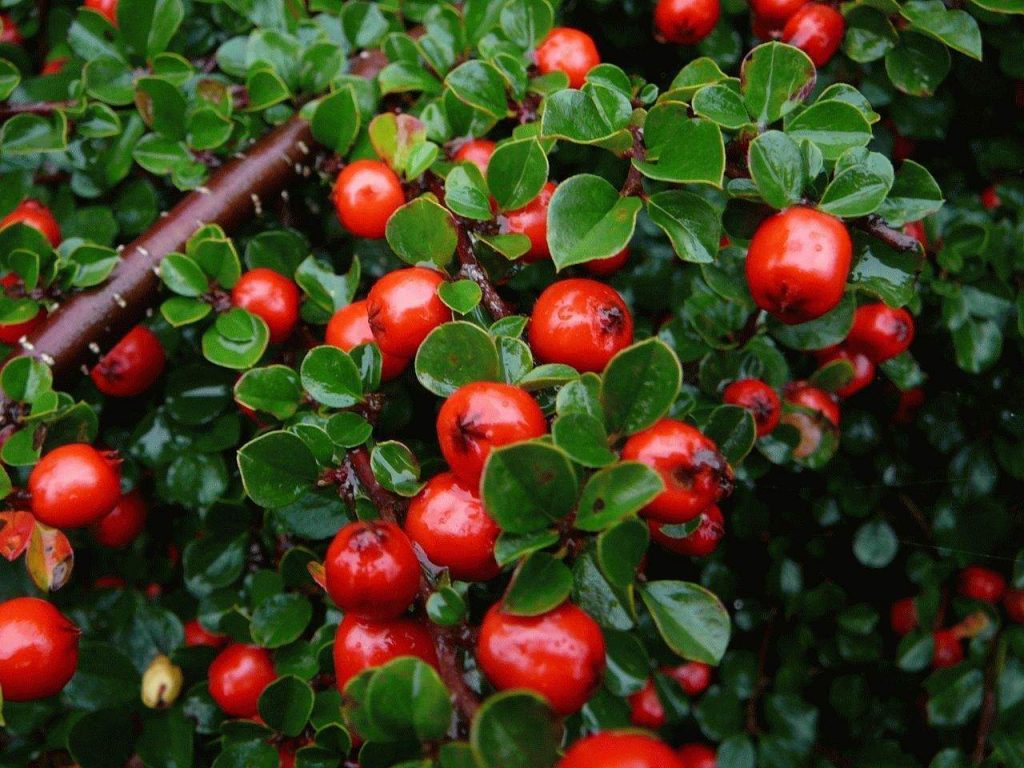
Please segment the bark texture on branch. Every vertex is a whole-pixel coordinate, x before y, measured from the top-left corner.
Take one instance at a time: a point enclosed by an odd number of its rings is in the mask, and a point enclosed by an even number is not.
[[[162,259],[169,253],[182,250],[189,237],[202,225],[217,224],[228,230],[261,211],[263,200],[279,193],[296,176],[305,173],[313,159],[312,152],[313,139],[308,121],[295,117],[269,133],[241,155],[220,168],[204,186],[188,194],[146,232],[124,248],[121,260],[105,284],[71,297],[38,329],[20,343],[11,356],[32,356],[49,364],[57,381],[65,380],[79,365],[94,362],[101,353],[140,321],[155,302],[160,282],[157,271]]]

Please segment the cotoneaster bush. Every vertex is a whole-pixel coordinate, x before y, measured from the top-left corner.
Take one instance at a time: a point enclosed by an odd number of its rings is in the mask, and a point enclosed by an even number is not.
[[[0,15],[0,336],[0,494],[0,766],[108,768],[956,768],[1024,765],[1024,434],[1021,336],[1024,331],[1024,4],[1020,0],[819,2],[799,0],[361,1],[7,0]]]

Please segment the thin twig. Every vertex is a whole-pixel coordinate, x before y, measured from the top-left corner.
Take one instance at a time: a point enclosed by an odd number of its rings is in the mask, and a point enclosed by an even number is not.
[[[902,252],[917,252],[921,246],[917,239],[889,226],[882,217],[876,214],[872,214],[861,218],[852,220],[850,224],[854,227],[868,234],[893,249]]]
[[[758,716],[758,710],[760,698],[767,686],[768,678],[766,669],[771,640],[774,633],[778,610],[772,609],[765,628],[758,654],[758,666],[754,686],[746,708],[746,730],[751,735],[758,735],[761,731]]]
[[[634,126],[630,129],[633,140],[633,146],[624,154],[631,161],[625,182],[620,190],[621,196],[638,196],[643,198],[645,193],[643,183],[643,176],[633,161],[643,162],[646,157],[646,150],[643,140],[642,129]]]
[[[737,347],[741,348],[747,344],[756,334],[762,313],[761,308],[756,308],[748,317],[744,325],[735,335],[733,340]]]
[[[996,688],[1005,659],[1006,645],[1002,642],[1001,635],[997,632],[991,639],[989,643],[987,665],[984,680],[984,692],[974,747],[972,755],[972,765],[978,766],[984,762],[989,736],[996,720]]]
[[[79,103],[74,100],[63,100],[61,101],[44,101],[13,103],[5,103],[0,106],[0,120],[7,119],[22,114],[28,114],[44,116],[51,115],[59,111],[74,107]]]

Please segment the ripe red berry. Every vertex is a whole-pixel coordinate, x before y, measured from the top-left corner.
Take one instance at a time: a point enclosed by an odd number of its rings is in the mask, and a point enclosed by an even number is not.
[[[481,668],[491,682],[498,689],[526,688],[544,696],[559,715],[568,715],[580,710],[600,683],[605,667],[605,641],[599,625],[580,608],[567,602],[547,613],[530,617],[514,616],[503,612],[498,603],[491,607],[482,623],[477,648],[477,658]]]
[[[890,625],[893,631],[900,636],[905,636],[915,629],[918,625],[918,620],[916,608],[913,598],[904,598],[894,602],[891,607],[890,612]]]
[[[840,412],[838,404],[833,396],[821,389],[809,385],[805,382],[792,382],[785,387],[784,395],[787,402],[815,411],[838,428],[840,421]]]
[[[328,548],[324,565],[327,590],[332,599],[345,613],[368,619],[383,619],[394,618],[405,612],[415,598],[419,587],[420,569],[417,557],[406,534],[394,523],[379,521],[368,522],[358,521],[346,525],[337,534]]]
[[[572,745],[556,768],[686,768],[671,748],[649,735],[633,732],[615,732],[609,731],[588,736],[576,742]]]
[[[664,725],[666,719],[663,706],[658,695],[654,680],[650,679],[641,691],[629,697],[628,701],[631,708],[631,721],[637,726],[656,729]],[[663,669],[662,673],[673,679],[689,697],[699,696],[710,684],[713,669],[708,665],[698,662],[688,662],[676,668]]]
[[[578,278],[557,281],[544,290],[535,303],[528,328],[529,342],[538,359],[545,363],[561,363],[569,365],[582,372],[601,372],[617,352],[630,345],[633,338],[633,320],[629,310],[619,294],[611,287],[593,280]]]
[[[923,388],[916,387],[911,389],[900,392],[897,407],[893,415],[893,421],[899,424],[908,424],[912,422],[918,409],[923,405],[925,398]]]
[[[706,557],[716,550],[725,533],[724,518],[718,506],[712,505],[700,513],[700,523],[696,531],[683,538],[673,538],[662,532],[664,524],[654,520],[650,521],[650,527],[653,540],[667,550],[675,553],[693,557]]]
[[[141,492],[134,490],[123,496],[112,510],[92,526],[92,533],[97,542],[106,547],[119,548],[129,545],[144,530],[147,514],[147,506]]]
[[[1024,623],[1024,590],[1018,589],[1008,589],[1003,598],[1003,604],[1009,619],[1016,623]]]
[[[823,366],[835,360],[845,360],[852,366],[853,374],[850,380],[834,392],[841,398],[847,398],[860,391],[873,382],[876,374],[876,367],[872,359],[862,352],[849,349],[844,346],[835,346],[820,351],[816,354],[819,365]]]
[[[358,238],[379,239],[385,236],[387,222],[393,213],[405,203],[405,195],[400,179],[389,166],[377,160],[361,159],[348,164],[338,175],[332,193],[332,197],[339,220],[344,228]]]
[[[1005,578],[995,571],[981,566],[972,565],[965,568],[960,572],[958,582],[958,589],[961,594],[972,599],[993,604],[997,604],[1003,597],[1007,587]]]
[[[547,240],[547,216],[551,198],[556,188],[555,183],[547,182],[537,196],[523,207],[498,218],[502,233],[523,234],[527,236],[531,244],[529,251],[522,257],[522,261],[530,263],[551,257]]]
[[[28,483],[33,514],[43,523],[58,528],[73,528],[86,526],[98,521],[112,510],[121,498],[119,474],[116,461],[87,444],[66,444],[54,449],[42,457],[31,472]]]
[[[457,477],[474,489],[478,486],[485,462],[492,448],[498,447],[542,436],[548,431],[544,415],[536,401],[522,389],[507,384],[491,382],[473,382],[462,387],[450,396],[442,406],[437,417],[436,428],[442,454]]]
[[[720,0],[658,0],[654,13],[654,21],[658,39],[680,45],[695,45],[708,36],[717,24],[721,11]]]
[[[427,335],[438,326],[453,319],[451,311],[437,295],[437,289],[445,279],[443,274],[432,269],[420,267],[413,267],[389,272],[380,278],[370,289],[366,305],[370,327],[374,337],[383,352],[405,359],[412,358]]]
[[[184,638],[186,647],[198,647],[203,646],[218,649],[224,646],[228,643],[228,638],[224,635],[209,631],[199,623],[198,619],[194,619],[187,621],[184,625]]]
[[[768,41],[778,39],[781,35],[781,24],[777,24],[770,22],[755,14],[751,14],[751,30],[754,37],[764,41]]]
[[[670,419],[662,419],[651,427],[630,437],[622,449],[623,460],[639,461],[655,469],[661,476],[665,484],[665,490],[643,509],[641,515],[665,523],[680,523],[693,519],[732,491],[733,471],[713,441],[689,424]]]
[[[787,22],[783,30],[782,40],[787,43],[803,50],[817,67],[825,66],[837,51],[842,43],[845,32],[845,20],[841,13],[829,5],[817,2],[810,2],[799,9]]]
[[[767,25],[774,27],[780,27],[810,0],[750,0],[750,7],[757,18]]]
[[[211,662],[208,672],[208,687],[210,695],[221,709],[230,716],[249,719],[258,715],[258,700],[264,689],[277,678],[272,658],[267,650],[250,645],[234,643],[227,647]]]
[[[757,436],[762,437],[772,432],[778,425],[781,415],[781,401],[775,390],[764,382],[758,379],[742,379],[730,383],[723,392],[723,402],[745,408],[751,412],[754,418]]]
[[[607,277],[617,272],[627,261],[630,254],[630,250],[628,246],[615,255],[602,259],[586,262],[584,265],[587,271],[594,275]]]
[[[701,744],[692,743],[681,746],[678,751],[678,755],[681,760],[683,768],[715,768],[717,760],[717,755],[715,750],[708,746]]]
[[[851,263],[852,243],[845,227],[839,219],[806,207],[793,207],[768,218],[760,224],[749,246],[746,264],[746,274],[751,293],[758,306],[789,324],[806,322],[822,315],[834,308],[842,298]]]
[[[13,211],[0,220],[0,229],[19,222],[35,229],[43,235],[54,248],[61,243],[61,236],[59,226],[50,209],[35,199],[25,199]]]
[[[989,186],[981,193],[980,198],[982,205],[989,210],[993,210],[1001,207],[1002,201],[994,186]]]
[[[110,23],[116,27],[118,25],[117,16],[118,0],[85,0],[84,7],[90,8],[98,12],[106,18]]]
[[[12,18],[5,14],[0,14],[0,26],[3,26],[0,30],[0,44],[15,45],[19,45],[23,42],[23,38],[17,26]]]
[[[342,692],[350,679],[365,669],[380,666],[400,656],[415,656],[437,669],[438,663],[435,648],[429,632],[417,619],[396,619],[377,622],[361,619],[352,615],[346,615],[337,629],[333,651],[336,682]]]
[[[128,397],[140,394],[148,389],[163,373],[166,361],[164,349],[157,336],[145,326],[140,325],[135,327],[118,342],[92,369],[91,378],[99,391],[109,396]]]
[[[586,74],[601,62],[599,53],[593,39],[585,33],[577,29],[565,27],[557,27],[552,29],[538,47],[536,51],[537,66],[542,75],[557,71],[565,72],[569,79],[569,87],[578,89],[584,85]]]
[[[938,669],[955,666],[963,660],[964,654],[960,640],[951,629],[936,630],[933,634],[934,648],[932,662],[933,668]]]
[[[59,73],[63,67],[69,60],[69,58],[65,56],[57,56],[46,61],[41,69],[41,75],[50,75]]]
[[[446,472],[431,478],[410,504],[404,526],[409,538],[422,548],[430,561],[436,565],[448,568],[452,578],[465,581],[484,581],[494,577],[501,571],[494,557],[495,543],[500,532],[498,525],[486,512],[476,490],[470,485],[458,479],[454,474]]]
[[[920,243],[923,248],[927,251],[929,246],[926,229],[923,221],[916,221],[905,224],[903,228],[904,233],[913,237]]]
[[[326,343],[348,352],[360,345],[370,343],[377,343],[368,320],[367,301],[361,300],[345,306],[334,314],[327,325],[325,339]],[[399,376],[408,365],[409,359],[381,351],[382,362],[381,371],[381,379],[388,382]]]
[[[0,603],[0,687],[4,701],[19,702],[30,701],[55,695],[61,691],[75,673],[78,659],[79,629],[50,603],[41,599],[29,597],[19,597]]]
[[[452,157],[456,163],[469,162],[476,166],[485,177],[490,159],[496,148],[495,142],[485,139],[472,139],[462,144]]]
[[[270,343],[279,343],[287,339],[291,334],[299,318],[300,300],[300,291],[294,281],[269,268],[257,268],[244,273],[232,289],[232,303],[262,318],[268,326]]]
[[[15,344],[23,337],[28,335],[45,320],[47,314],[44,308],[39,307],[35,315],[24,321],[4,324],[0,324],[0,342],[7,344]],[[19,280],[11,273],[6,276],[2,282],[5,288],[15,283]]]
[[[912,342],[915,334],[914,319],[906,309],[889,307],[883,303],[874,303],[859,307],[856,311],[853,325],[848,335],[845,345],[851,349],[864,353],[875,363],[881,363],[906,351]]]

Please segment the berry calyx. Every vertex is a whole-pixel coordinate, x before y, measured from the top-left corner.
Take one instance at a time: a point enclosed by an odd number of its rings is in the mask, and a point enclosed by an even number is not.
[[[629,260],[630,250],[628,246],[612,256],[587,262],[583,265],[588,272],[594,275],[606,277],[614,274]]]
[[[611,287],[598,281],[579,278],[555,282],[542,292],[534,306],[528,328],[528,335],[531,347],[539,360],[545,363],[562,363],[573,367],[582,372],[601,372],[617,352],[630,345],[633,338],[633,321],[631,313],[619,294]]]
[[[762,437],[772,432],[777,426],[781,417],[781,401],[776,391],[766,383],[758,379],[742,379],[730,383],[723,392],[723,402],[745,408],[750,411],[754,418],[757,436]]]
[[[77,443],[60,446],[43,456],[30,473],[28,487],[31,497],[32,513],[44,524],[59,528],[73,528],[91,525],[109,513],[121,499],[118,464],[88,444]]]
[[[503,612],[499,603],[491,607],[483,621],[477,646],[477,658],[481,668],[493,685],[500,690],[526,688],[544,696],[558,715],[569,715],[581,709],[599,684],[605,668],[605,641],[599,625],[581,609],[570,603],[564,604],[540,616],[522,617]]]
[[[1016,623],[1024,623],[1024,590],[1018,589],[1008,589],[1004,595],[1003,600],[1003,605],[1010,620]]]
[[[556,768],[685,768],[683,764],[671,748],[651,736],[634,732],[618,732],[610,731],[592,735],[579,740],[572,745]]]
[[[349,680],[365,669],[380,666],[400,656],[414,656],[436,668],[438,664],[435,647],[428,630],[416,619],[397,619],[382,621],[370,621],[351,615],[346,615],[337,629],[333,651],[336,682],[339,690],[343,691]]]
[[[442,454],[455,475],[472,488],[477,487],[487,458],[493,448],[539,437],[547,432],[547,423],[543,413],[536,401],[522,389],[511,385],[493,382],[473,382],[460,388],[447,399],[440,409],[436,423],[437,434]]]
[[[74,674],[77,667],[79,629],[48,601],[30,597],[19,597],[0,603],[0,690],[5,701],[24,702],[53,696],[61,691]]]
[[[92,533],[97,542],[106,547],[119,548],[129,545],[144,530],[147,514],[147,506],[141,492],[134,490],[122,496],[113,509],[92,526]]]
[[[227,647],[211,662],[208,672],[208,687],[210,695],[221,709],[230,716],[249,719],[258,715],[258,700],[264,689],[277,678],[272,658],[267,650],[251,645],[233,643]]]
[[[59,226],[50,209],[37,200],[27,199],[18,204],[15,209],[0,220],[0,229],[16,223],[20,223],[35,229],[47,239],[53,247],[57,247],[61,241],[61,235]]]
[[[892,605],[890,611],[890,626],[895,633],[902,637],[908,634],[916,628],[919,623],[915,604],[913,598],[908,597],[895,601]]]
[[[523,255],[521,260],[526,263],[532,263],[550,257],[550,250],[547,241],[547,215],[551,198],[556,188],[555,183],[547,182],[537,196],[523,207],[505,214],[498,219],[502,234],[525,234],[531,242],[530,249]]]
[[[569,79],[569,87],[578,89],[584,85],[586,74],[601,62],[599,53],[593,39],[581,30],[565,27],[556,27],[551,30],[537,48],[536,53],[537,66],[542,75],[557,71],[565,72]]]
[[[1006,581],[1002,575],[993,570],[980,566],[973,565],[965,568],[960,572],[958,580],[958,592],[968,598],[993,604],[997,604],[1003,597],[1006,591]]]
[[[733,471],[712,440],[691,425],[671,419],[662,419],[651,427],[630,437],[622,448],[622,459],[647,464],[660,474],[666,488],[640,512],[642,516],[664,523],[681,523],[693,519],[732,491]]]
[[[84,7],[92,9],[96,11],[106,18],[114,27],[118,26],[117,16],[118,0],[85,0]]]
[[[369,324],[374,337],[383,352],[400,358],[411,359],[416,353],[421,343],[433,329],[452,319],[452,312],[441,300],[437,294],[437,289],[445,279],[444,275],[435,270],[421,267],[394,270],[382,276],[371,288],[368,294],[366,306]]]
[[[128,397],[140,394],[148,389],[162,375],[166,361],[166,356],[162,345],[157,336],[145,326],[138,325],[130,331],[92,368],[91,377],[98,390],[107,396]]]
[[[339,221],[346,230],[357,237],[372,239],[379,239],[385,236],[387,222],[393,213],[405,203],[405,195],[400,179],[389,166],[378,160],[362,159],[353,162],[343,168],[336,179],[332,193],[332,198]]]
[[[938,669],[951,667],[960,663],[964,657],[964,652],[959,638],[952,629],[936,630],[933,634],[933,641],[934,645],[932,661],[933,668]]]
[[[352,303],[335,312],[328,323],[326,330],[325,341],[328,345],[334,346],[348,352],[361,345],[376,342],[369,323],[367,305],[365,299]],[[399,376],[408,365],[410,360],[382,351],[381,379],[388,382]]]
[[[405,612],[415,598],[419,587],[420,573],[418,559],[406,534],[396,524],[380,521],[348,523],[339,531],[328,548],[324,565],[327,590],[332,599],[345,613],[368,619],[383,619],[394,618]]]
[[[842,398],[850,397],[874,382],[876,367],[872,359],[862,352],[849,349],[844,346],[836,346],[818,352],[817,357],[819,365],[823,366],[836,360],[845,360],[851,365],[853,372],[851,379],[835,390],[835,394]]]
[[[208,647],[218,649],[224,647],[229,641],[227,636],[217,633],[208,630],[199,623],[198,619],[192,619],[184,623],[184,639],[186,647]]]
[[[890,359],[906,351],[912,343],[915,333],[915,327],[913,317],[906,309],[889,307],[881,302],[858,307],[855,313],[854,322],[844,345],[866,355],[875,363],[880,363]]]
[[[242,275],[232,290],[231,296],[233,305],[247,310],[265,321],[269,330],[269,339],[271,343],[280,343],[290,336],[299,319],[300,301],[300,290],[294,281],[269,268],[256,268]]]
[[[834,308],[841,300],[850,268],[852,253],[852,243],[846,228],[839,219],[807,207],[797,206],[771,216],[760,224],[749,246],[746,264],[747,282],[756,304],[787,324],[803,323],[821,316]]]
[[[679,554],[694,557],[706,557],[715,551],[725,534],[724,518],[719,507],[712,505],[700,513],[700,522],[696,530],[689,535],[681,538],[674,538],[663,532],[664,524],[654,520],[649,521],[652,539],[666,550]]]
[[[494,557],[495,543],[500,532],[498,525],[486,512],[476,490],[447,471],[431,478],[410,504],[404,524],[405,533],[426,553],[429,560],[436,565],[447,568],[454,579],[466,581],[484,581],[494,577],[501,571]]]
[[[678,750],[678,755],[684,768],[715,768],[717,761],[717,752],[712,748],[703,744],[692,743],[683,745]]]
[[[780,28],[802,7],[807,4],[808,0],[750,0],[750,6],[757,19],[770,27]]]
[[[783,41],[804,51],[816,66],[820,68],[827,64],[838,50],[842,43],[846,28],[844,16],[831,6],[817,2],[811,2],[798,9],[784,26],[782,36]]]
[[[659,0],[654,11],[654,19],[657,39],[679,45],[695,45],[709,35],[716,25],[720,16],[721,8],[719,0]]]
[[[485,177],[490,160],[496,148],[495,142],[485,139],[472,139],[462,144],[452,157],[456,163],[467,162],[476,166]]]

